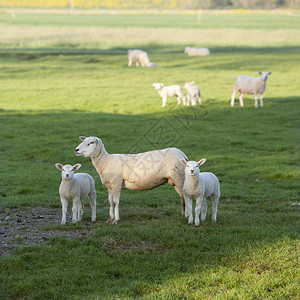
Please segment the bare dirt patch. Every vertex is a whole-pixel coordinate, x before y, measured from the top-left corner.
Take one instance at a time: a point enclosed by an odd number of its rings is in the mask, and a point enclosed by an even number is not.
[[[67,225],[65,226],[60,225],[61,217],[61,212],[59,208],[33,207],[26,208],[6,209],[0,211],[0,256],[10,254],[15,249],[25,245],[40,245],[45,244],[53,237],[63,237],[72,239],[85,238],[90,232],[92,228],[92,223],[84,221],[80,222],[80,227]],[[69,216],[68,222],[72,221],[70,216]],[[88,209],[86,209],[85,213],[89,214]]]

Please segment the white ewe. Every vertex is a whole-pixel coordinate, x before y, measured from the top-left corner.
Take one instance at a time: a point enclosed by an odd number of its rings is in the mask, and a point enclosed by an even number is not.
[[[185,179],[183,189],[183,193],[186,203],[186,209],[185,214],[188,219],[188,224],[193,224],[192,198],[196,198],[195,217],[195,227],[200,225],[199,215],[201,210],[201,221],[205,220],[207,211],[206,197],[211,196],[212,202],[212,219],[215,223],[217,219],[217,213],[218,203],[220,195],[220,186],[218,178],[212,173],[208,172],[204,172],[200,173],[199,166],[205,163],[206,159],[202,159],[198,162],[194,161],[189,161],[181,160],[182,164],[186,165],[185,170]]]
[[[167,183],[173,186],[181,198],[182,204],[182,214],[185,214],[185,205],[184,198],[182,194],[182,190],[184,179],[184,165],[180,163],[179,159],[187,160],[186,156],[181,150],[174,148],[170,148],[152,151],[136,154],[108,154],[101,140],[96,137],[81,137],[80,138],[83,142],[76,147],[75,151],[77,156],[91,157],[92,162],[98,173],[103,184],[107,187],[109,196],[108,197],[110,208],[109,217],[108,221],[117,224],[119,220],[119,201],[121,189],[140,190],[149,190]]]
[[[165,107],[167,100],[168,97],[177,97],[177,104],[180,104],[182,99],[183,102],[185,106],[186,105],[185,98],[182,92],[182,90],[181,86],[177,85],[164,86],[164,84],[162,83],[154,83],[152,84],[158,92],[160,96],[161,98],[162,96],[162,107]]]
[[[135,62],[137,67],[138,67],[140,63],[142,67],[157,67],[157,65],[149,60],[148,53],[142,50],[138,49],[134,49],[134,50],[131,49],[127,51],[128,55],[128,66],[131,67],[133,61],[134,62]]]
[[[72,200],[73,204],[72,213],[73,213],[72,220],[74,222],[80,221],[82,219],[83,211],[83,204],[82,199],[89,196],[92,212],[91,222],[96,222],[96,194],[94,180],[89,174],[85,173],[80,173],[74,174],[74,171],[79,169],[81,166],[81,164],[75,164],[74,166],[67,164],[68,165],[63,165],[59,163],[55,163],[56,168],[62,171],[62,180],[59,188],[59,192],[62,205],[62,218],[61,223],[63,226],[66,222],[66,217],[68,202],[68,200]]]
[[[262,75],[259,77],[255,77],[255,78],[244,75],[240,75],[236,80],[234,86],[233,92],[231,100],[231,104],[232,108],[234,106],[234,102],[235,96],[237,92],[240,92],[239,100],[241,108],[242,107],[244,106],[243,99],[243,94],[254,94],[255,96],[255,107],[257,107],[257,98],[259,93],[260,95],[260,106],[263,107],[263,95],[266,88],[266,84],[268,77],[271,73],[272,72],[260,72],[258,73]]]
[[[191,100],[191,104],[192,106],[196,106],[197,98],[200,106],[202,104],[200,88],[198,87],[200,86],[194,85],[194,81],[190,81],[192,82],[185,82],[184,88],[187,90],[187,106],[191,105],[190,104],[190,100]]]
[[[188,55],[189,56],[206,56],[210,55],[210,52],[208,48],[202,48],[190,47],[186,47],[184,53]]]

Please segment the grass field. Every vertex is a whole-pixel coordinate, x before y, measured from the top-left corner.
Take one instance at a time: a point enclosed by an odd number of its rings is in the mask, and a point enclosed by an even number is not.
[[[300,103],[299,99],[300,19],[282,14],[204,14],[199,21],[195,15],[173,15],[121,16],[17,15],[15,19],[6,14],[0,14],[0,106],[1,142],[0,203],[1,237],[7,236],[2,229],[11,224],[13,211],[23,211],[27,206],[54,209],[62,216],[58,192],[61,177],[54,163],[82,163],[81,172],[87,172],[95,178],[98,201],[97,222],[91,225],[88,200],[82,224],[70,224],[70,204],[67,225],[63,227],[53,219],[42,228],[57,233],[42,245],[31,243],[22,237],[25,233],[21,222],[14,238],[21,246],[6,252],[7,245],[1,241],[1,260],[0,291],[1,299],[288,299],[299,299],[299,206],[291,204],[299,203],[300,155]],[[212,224],[210,217],[210,200],[207,220],[198,228],[187,225],[187,220],[181,216],[180,199],[172,188],[167,186],[144,192],[122,191],[120,205],[120,225],[106,224],[108,213],[107,193],[89,159],[75,156],[74,149],[80,142],[79,135],[100,137],[109,153],[134,153],[173,146],[179,148],[192,160],[208,159],[201,171],[213,171],[221,181],[221,194],[217,225]],[[244,96],[245,108],[229,106],[234,81],[231,75],[245,74],[258,77],[258,71],[272,71],[264,97],[264,107],[255,109],[253,95]],[[204,104],[200,107],[176,106],[176,99],[169,99],[165,108],[161,109],[161,99],[152,86],[153,82],[183,85],[186,80],[194,80],[201,88]],[[144,48],[159,68],[127,68],[127,53],[128,48]],[[182,51],[186,45],[210,47],[211,57],[186,57]],[[72,239],[63,235],[87,229],[88,234]]]

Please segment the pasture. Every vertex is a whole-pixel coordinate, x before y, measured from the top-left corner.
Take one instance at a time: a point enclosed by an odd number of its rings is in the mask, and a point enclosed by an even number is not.
[[[0,13],[0,78],[1,170],[0,175],[1,299],[288,299],[298,299],[299,292],[299,206],[293,204],[300,202],[299,186],[300,172],[300,103],[299,99],[300,19],[283,13],[240,14],[166,15],[62,15],[17,14],[15,19],[8,14]],[[201,170],[214,172],[221,181],[221,193],[217,225],[211,222],[211,203],[208,199],[208,217],[198,228],[187,224],[187,220],[182,216],[180,199],[172,187],[165,185],[150,191],[139,192],[122,190],[120,202],[120,223],[116,226],[106,223],[108,216],[107,192],[89,158],[76,157],[74,151],[81,135],[100,137],[109,153],[134,153],[169,147],[178,147],[192,160],[207,159]],[[58,163],[83,164],[79,171],[91,174],[96,182],[97,198],[97,223],[90,224],[91,211],[86,200],[83,222],[71,224],[71,203],[68,210],[66,226],[60,226],[61,208],[58,192],[61,176],[54,165]],[[234,81],[231,75],[258,76],[258,71],[272,71],[264,96],[264,108],[254,108],[254,95],[244,96],[245,107],[229,107]],[[151,83],[180,84],[193,79],[201,88],[203,105],[196,107],[177,106],[175,97],[168,99],[166,107],[162,110],[161,99]],[[141,48],[149,53],[150,60],[158,64],[159,68],[127,68],[127,52],[128,48]],[[187,57],[183,52],[185,46],[209,47],[211,55],[207,57]]]

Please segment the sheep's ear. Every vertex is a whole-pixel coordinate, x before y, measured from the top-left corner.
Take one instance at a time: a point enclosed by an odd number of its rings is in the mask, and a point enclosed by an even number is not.
[[[270,75],[273,73],[271,72],[267,73]]]
[[[87,138],[83,136],[80,136],[79,139],[83,141]]]
[[[200,166],[204,164],[206,161],[206,159],[205,158],[201,159],[199,162],[198,160],[198,165]]]
[[[63,165],[59,163],[56,163],[55,165],[57,169],[62,170],[63,169]]]
[[[97,143],[102,144],[102,142],[100,138],[96,138]]]
[[[260,74],[262,74],[261,70],[259,73]]]
[[[180,161],[184,166],[185,164],[186,166],[187,162],[185,159],[181,158]]]
[[[78,170],[81,166],[81,164],[76,164],[73,166],[73,170]]]
[[[191,81],[190,84],[194,84],[194,81]]]

